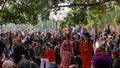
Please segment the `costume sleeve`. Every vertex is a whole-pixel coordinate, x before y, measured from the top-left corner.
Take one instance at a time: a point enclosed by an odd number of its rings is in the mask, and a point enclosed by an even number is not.
[[[80,41],[79,49],[80,53],[81,56],[83,52],[83,41]]]
[[[54,50],[51,49],[50,52],[49,61],[51,62],[55,61],[55,54]]]
[[[94,52],[93,48],[93,44],[94,43],[90,42],[90,51],[93,52]]]
[[[72,43],[71,50],[72,56],[74,56],[74,50],[73,45]]]

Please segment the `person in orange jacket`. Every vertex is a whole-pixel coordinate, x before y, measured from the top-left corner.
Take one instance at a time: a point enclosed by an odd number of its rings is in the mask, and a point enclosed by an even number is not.
[[[55,60],[55,53],[54,49],[50,48],[50,45],[48,43],[44,52],[43,58],[48,59],[50,63],[51,62],[54,62]]]
[[[93,51],[93,44],[91,40],[88,38],[90,37],[89,33],[85,33],[84,36],[83,40],[81,40],[80,45],[80,49],[79,47],[80,51],[80,55],[82,60],[82,64],[83,68],[90,68],[91,66],[91,62]]]

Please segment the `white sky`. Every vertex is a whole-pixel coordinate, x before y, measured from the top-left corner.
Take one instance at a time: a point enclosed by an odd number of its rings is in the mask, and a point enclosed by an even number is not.
[[[0,10],[2,10],[2,7],[0,5]]]
[[[50,13],[49,19],[50,18],[51,19],[55,19],[55,21],[61,20],[65,20],[64,19],[67,15],[68,11],[69,13],[70,8],[66,7],[61,7],[60,11],[57,11],[57,15],[56,16],[52,10]],[[61,5],[67,5],[67,3],[60,3],[62,4],[58,4]],[[63,9],[64,9],[64,10],[63,11]]]

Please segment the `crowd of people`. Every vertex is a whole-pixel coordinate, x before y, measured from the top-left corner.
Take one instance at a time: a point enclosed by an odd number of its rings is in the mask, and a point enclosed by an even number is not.
[[[83,26],[80,27],[73,30],[72,28],[68,27],[63,30],[59,30],[58,33],[55,33],[51,31],[47,32],[37,31],[38,32],[33,31],[29,32],[23,31],[17,31],[13,33],[14,32],[9,31],[5,33],[1,33],[0,48],[0,68],[120,68],[120,35],[118,31],[112,30],[111,31],[110,25],[107,25],[105,29],[101,32],[96,28],[92,28],[91,31],[92,32],[88,32],[86,28]]]

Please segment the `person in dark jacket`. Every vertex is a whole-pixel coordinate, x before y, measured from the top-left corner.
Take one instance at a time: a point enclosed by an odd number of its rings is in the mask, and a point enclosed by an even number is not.
[[[25,55],[25,48],[22,46],[16,46],[14,49],[14,53],[12,55],[13,61],[16,63],[14,64],[18,64],[22,58],[22,55]]]

